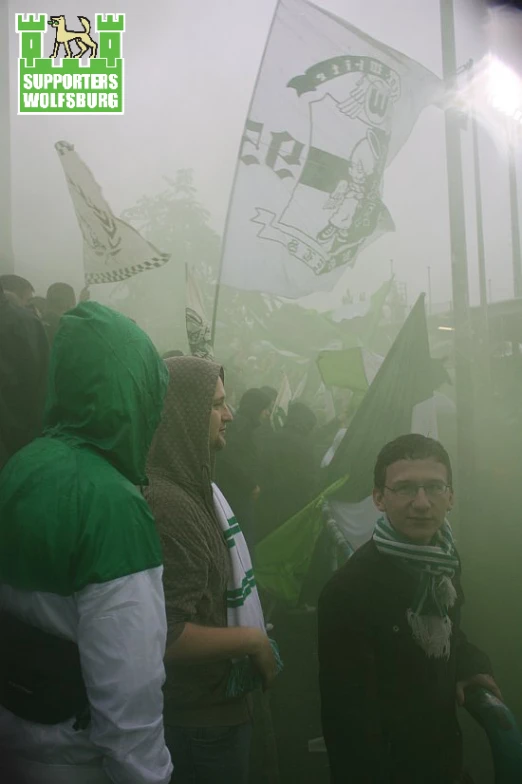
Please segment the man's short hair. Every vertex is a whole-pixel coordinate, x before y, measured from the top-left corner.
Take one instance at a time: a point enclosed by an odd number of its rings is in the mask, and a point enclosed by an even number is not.
[[[270,398],[271,404],[274,404],[277,399],[278,395],[278,391],[274,388],[269,386],[264,386],[260,388],[260,391],[264,393],[264,394]]]
[[[269,396],[265,394],[258,388],[250,388],[245,392],[241,398],[239,406],[238,413],[253,421],[258,420],[263,410],[270,410],[271,402]]]
[[[34,288],[28,280],[15,274],[5,274],[0,276],[0,282],[5,293],[6,292],[10,292],[22,299],[28,290],[29,291],[34,294]]]
[[[374,485],[376,489],[383,490],[386,482],[386,472],[388,467],[401,460],[418,460],[433,459],[446,467],[448,479],[448,484],[452,487],[453,479],[450,459],[446,450],[440,442],[419,434],[406,434],[386,444],[378,455],[374,470]]]
[[[47,305],[50,310],[62,311],[70,309],[76,302],[76,297],[73,287],[66,283],[58,282],[51,285],[48,289],[46,297]]]

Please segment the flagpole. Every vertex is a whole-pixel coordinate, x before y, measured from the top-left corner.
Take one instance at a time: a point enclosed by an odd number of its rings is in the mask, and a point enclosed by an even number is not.
[[[459,485],[459,523],[463,531],[472,512],[470,505],[470,491],[474,468],[473,427],[473,388],[471,368],[472,341],[469,311],[468,273],[461,143],[460,138],[460,122],[457,112],[451,109],[445,109],[446,153],[452,270],[453,311],[454,323],[457,419],[457,473]],[[454,80],[457,73],[454,9],[453,0],[440,0],[443,76],[446,83]]]
[[[14,258],[12,244],[11,202],[11,163],[10,124],[11,120],[10,99],[9,40],[10,23],[9,2],[7,0],[1,5],[0,18],[0,273],[12,273],[14,269]]]
[[[484,324],[487,331],[488,328],[487,297],[487,284],[486,271],[485,248],[483,222],[482,189],[481,184],[480,152],[479,147],[478,126],[475,114],[472,108],[471,113],[471,123],[473,150],[474,180],[475,182],[475,201],[477,233],[478,258],[479,276],[480,303],[483,314]]]
[[[223,270],[224,253],[227,230],[229,222],[232,202],[237,180],[239,168],[241,161],[238,153],[235,169],[232,188],[230,194],[225,223],[222,241],[220,262],[216,284],[212,321],[211,336],[213,346],[215,342],[215,336],[217,315]],[[273,15],[266,40],[248,109],[246,119],[250,117],[251,110],[265,59],[269,43],[280,3],[280,0],[277,0]],[[243,139],[243,135],[241,138],[240,149]]]
[[[475,111],[472,106],[470,114],[472,137],[472,144],[475,192],[475,205],[479,278],[480,302],[480,321],[481,351],[478,360],[483,376],[484,385],[483,390],[484,394],[483,399],[487,411],[490,407],[489,394],[491,390],[491,370],[489,321],[487,287],[485,246],[483,222],[483,210],[480,161],[479,129]],[[471,73],[469,79],[471,83]]]
[[[509,183],[511,222],[512,257],[513,271],[514,297],[518,298],[522,297],[522,262],[520,240],[520,232],[517,177],[516,165],[515,146],[514,140],[511,135],[507,131],[507,138],[509,161]]]

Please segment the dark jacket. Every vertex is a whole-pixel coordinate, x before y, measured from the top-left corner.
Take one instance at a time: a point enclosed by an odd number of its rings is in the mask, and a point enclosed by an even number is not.
[[[177,357],[166,360],[170,378],[161,421],[151,447],[147,469],[149,485],[144,492],[155,518],[163,548],[165,600],[170,644],[181,634],[186,622],[209,627],[227,627],[226,593],[230,569],[230,556],[213,506],[212,479],[214,458],[209,446],[209,424],[216,384],[221,371],[220,366],[210,361],[193,357]],[[246,699],[227,700],[226,690],[231,664],[228,660],[202,665],[167,664],[167,678],[165,688],[165,721],[170,725],[195,727],[239,724],[250,719],[249,705]]]
[[[51,348],[60,325],[61,316],[52,311],[47,310],[43,316],[43,321],[47,336],[48,341]]]
[[[49,348],[43,325],[32,312],[9,301],[0,288],[0,469],[13,454],[28,443],[40,433],[44,407],[49,356]]]
[[[359,550],[325,587],[319,603],[319,652],[323,731],[330,760],[332,784],[453,784],[461,772],[461,734],[456,715],[456,682],[479,673],[493,673],[488,657],[468,642],[460,627],[460,613],[463,597],[459,579],[454,578],[459,600],[450,613],[454,626],[449,661],[430,659],[414,641],[406,617],[415,589],[415,577],[398,566],[394,560],[379,553],[371,540]]]

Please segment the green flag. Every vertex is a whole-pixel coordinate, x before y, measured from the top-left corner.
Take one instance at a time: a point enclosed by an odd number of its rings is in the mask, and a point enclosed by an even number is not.
[[[319,353],[317,364],[322,380],[327,387],[334,387],[345,388],[361,392],[366,392],[376,375],[384,357],[375,354],[362,347],[356,347],[343,350],[326,350]]]
[[[260,588],[282,603],[291,606],[298,604],[302,588],[310,566],[315,548],[323,527],[323,516],[322,512],[324,504],[341,486],[345,480],[344,477],[326,490],[300,512],[294,516],[258,544],[255,551],[255,569],[256,581]]]
[[[413,413],[417,405],[432,398],[434,390],[433,366],[430,355],[424,301],[424,295],[420,295],[367,392],[344,438],[326,472],[325,487],[329,486],[343,476],[350,475],[350,479],[336,496],[350,502],[358,502],[371,494],[373,485],[373,469],[379,451],[386,443],[403,434],[411,432]]]

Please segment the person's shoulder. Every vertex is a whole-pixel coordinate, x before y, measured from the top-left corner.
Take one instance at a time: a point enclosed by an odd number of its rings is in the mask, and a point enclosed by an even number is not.
[[[322,591],[320,603],[324,604],[336,599],[344,602],[353,600],[360,601],[368,587],[374,583],[375,576],[379,568],[379,554],[372,539],[356,551],[349,559],[330,579]]]
[[[161,547],[149,508],[137,489],[99,456],[92,456],[58,438],[42,437],[29,444],[10,460],[0,475],[0,518],[5,525],[0,526],[0,537],[5,548],[17,543],[15,556],[23,558],[23,568],[28,576],[27,583],[52,593],[70,595],[90,584],[105,582],[161,566]],[[12,584],[17,584],[22,578],[14,575]]]
[[[164,477],[152,475],[149,479],[149,485],[143,489],[143,494],[156,522],[157,527],[161,535],[180,536],[187,537],[191,539],[201,533],[201,518],[205,514],[203,498],[199,499],[190,494],[181,486]]]
[[[40,437],[35,439],[21,449],[12,456],[0,476],[0,487],[4,490],[15,492],[18,485],[25,485],[24,497],[40,492],[44,493],[46,488],[53,488],[55,483],[59,482],[70,489],[74,467],[71,463],[71,449],[65,444],[55,439]]]
[[[162,477],[149,477],[149,484],[143,491],[153,516],[154,522],[162,546],[166,571],[176,566],[179,560],[209,564],[215,555],[215,542],[218,535],[217,526],[203,500],[194,497],[181,487]]]
[[[139,489],[108,464],[104,466],[103,462],[96,466],[96,472],[88,472],[81,480],[78,496],[80,511],[80,527],[78,545],[78,563],[76,579],[76,591],[92,583],[102,583],[162,566],[161,545],[150,508]]]
[[[37,337],[45,334],[45,330],[41,321],[36,314],[29,309],[18,305],[12,302],[4,303],[3,313],[3,317],[0,321],[0,329],[3,333],[11,335],[11,337]]]
[[[104,457],[89,449],[74,449],[73,454],[76,461],[76,470],[81,501],[85,509],[100,507],[106,510],[120,511],[120,514],[115,514],[115,523],[131,516],[134,520],[152,520],[152,516],[149,506],[139,488],[134,485]]]

